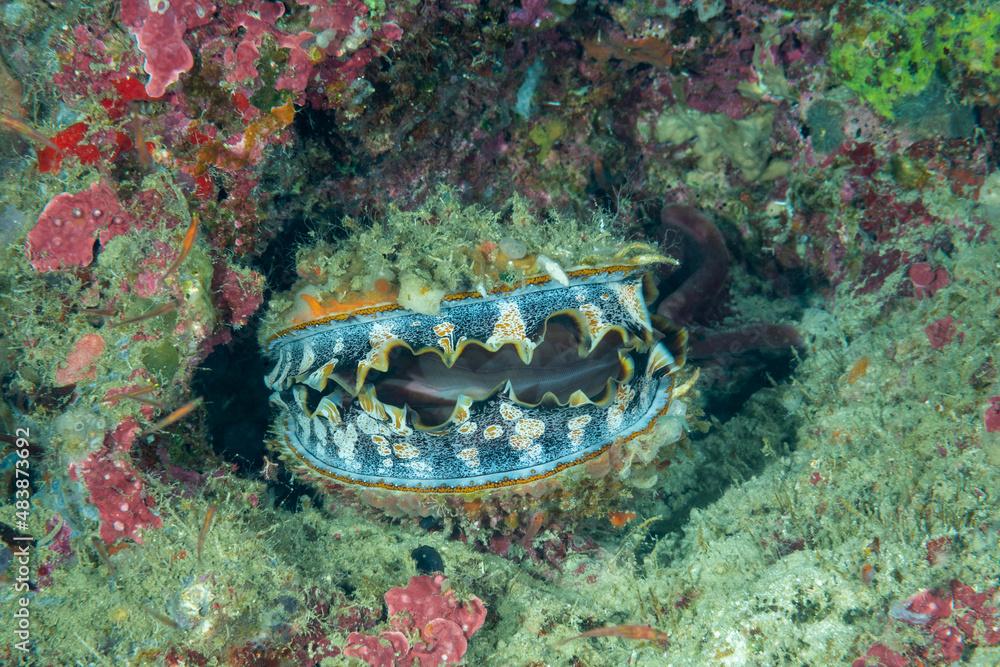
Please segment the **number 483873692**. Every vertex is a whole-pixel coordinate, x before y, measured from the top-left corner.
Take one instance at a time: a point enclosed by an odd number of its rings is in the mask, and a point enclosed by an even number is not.
[[[16,428],[16,452],[19,457],[15,464],[15,518],[18,530],[26,531],[30,507],[30,444],[29,440],[30,434],[29,428]]]

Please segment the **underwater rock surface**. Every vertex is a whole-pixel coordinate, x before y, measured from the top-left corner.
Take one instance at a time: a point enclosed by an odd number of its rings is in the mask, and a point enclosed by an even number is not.
[[[1000,213],[1000,11],[988,0],[897,7],[866,0],[708,0],[653,2],[262,0],[67,3],[12,0],[0,12],[0,308],[0,663],[34,665],[760,665],[1000,665],[1000,359],[1000,245],[996,228]],[[388,324],[402,345],[380,347],[359,384],[357,369]],[[428,487],[438,493],[364,487],[355,481]],[[642,438],[622,439],[667,407]],[[325,437],[307,418],[323,405]],[[283,406],[267,406],[266,375]]]

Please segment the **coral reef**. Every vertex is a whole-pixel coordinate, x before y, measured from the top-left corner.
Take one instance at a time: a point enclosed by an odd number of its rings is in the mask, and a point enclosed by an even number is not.
[[[10,1],[0,11],[0,305],[7,316],[0,326],[0,614],[10,622],[0,656],[3,664],[324,665],[396,664],[755,665],[845,664],[890,666],[1000,663],[997,610],[1000,464],[1000,373],[998,367],[1000,164],[998,10],[985,0],[899,5],[861,0],[558,1],[206,0],[64,2]],[[674,257],[651,308],[691,329],[686,432],[673,428],[641,476],[583,475],[581,485],[546,490],[546,505],[498,497],[388,504],[379,512],[309,486],[266,449],[268,414],[260,340],[322,296],[326,309],[389,296],[428,312],[450,290],[500,289],[535,272],[556,273],[621,247]]]

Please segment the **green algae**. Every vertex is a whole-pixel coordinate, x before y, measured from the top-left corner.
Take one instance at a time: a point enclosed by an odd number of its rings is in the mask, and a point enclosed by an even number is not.
[[[539,148],[537,158],[539,163],[543,163],[550,153],[555,143],[562,137],[566,130],[566,124],[560,119],[552,119],[540,122],[533,126],[529,133],[529,139]]]
[[[932,4],[924,4],[911,11],[874,5],[845,22],[836,22],[833,26],[834,44],[830,55],[832,67],[846,85],[868,102],[877,112],[890,119],[895,117],[897,104],[924,91],[940,69],[953,70],[956,78],[969,77],[981,88],[979,95],[1000,92],[1000,75],[994,62],[1000,46],[1000,12],[991,3],[969,2],[944,11]]]
[[[900,268],[873,294],[840,287],[832,300],[811,302],[797,322],[808,350],[790,381],[758,392],[739,414],[676,450],[663,477],[661,499],[620,500],[640,517],[621,533],[599,520],[577,527],[595,546],[568,554],[560,567],[500,558],[406,521],[390,522],[330,499],[288,507],[273,503],[263,483],[222,474],[188,498],[176,484],[150,483],[165,525],[105,560],[89,545],[95,522],[79,516],[73,522],[92,531],[76,540],[76,559],[55,569],[51,585],[37,595],[35,637],[41,654],[59,664],[145,664],[175,645],[218,656],[234,645],[316,623],[335,646],[346,643],[346,633],[329,617],[317,618],[308,590],[316,588],[336,599],[337,610],[381,609],[383,593],[416,573],[408,552],[425,543],[441,552],[453,587],[486,600],[488,623],[470,642],[467,664],[643,664],[847,664],[875,640],[897,647],[928,643],[921,630],[892,620],[888,610],[914,593],[959,579],[980,591],[997,584],[997,498],[1000,440],[981,426],[986,399],[1000,390],[988,370],[1000,353],[997,345],[996,238],[973,244],[955,227],[939,224],[906,228],[891,245],[915,255],[933,238],[947,234],[949,251],[937,251],[927,259],[948,269],[953,281],[930,300],[899,296],[906,270]],[[17,247],[8,249],[6,303],[24,313],[24,333],[49,335],[21,372],[45,378],[73,340],[93,327],[90,316],[73,315],[62,332],[45,321],[62,314],[54,290],[97,306],[72,276],[37,277]],[[61,458],[83,455],[120,417],[113,407],[79,401],[43,430]],[[670,634],[670,648],[613,637],[570,640],[582,631],[611,624],[647,624]],[[923,196],[930,210],[943,219],[972,219],[978,210],[941,187]],[[755,294],[751,277],[741,275],[735,299],[746,318],[786,319]],[[951,314],[963,336],[937,351],[928,346],[926,324]],[[138,256],[109,244],[112,253],[96,268],[123,278]],[[98,382],[117,387],[126,377],[110,357],[99,362]],[[928,562],[927,542],[942,537],[950,540],[949,558]],[[999,656],[997,647],[977,646],[970,664],[994,664]],[[217,511],[198,558],[199,534],[210,505]],[[29,528],[42,536],[51,511],[38,509]],[[157,229],[143,239],[177,242],[177,230]],[[203,434],[178,439],[177,449],[205,447]],[[197,262],[178,279],[204,285]],[[126,366],[140,362],[151,346],[138,345]],[[544,529],[533,540],[539,548],[556,535]],[[11,505],[2,506],[0,520],[10,522]],[[868,359],[865,373],[852,373],[860,359]],[[352,664],[336,657],[325,665]],[[510,553],[528,555],[518,544]]]
[[[809,107],[806,117],[807,124],[810,130],[810,139],[814,148],[822,153],[829,153],[836,150],[843,143],[845,136],[843,131],[844,113],[843,108],[835,102],[830,100],[823,100]]]
[[[178,352],[168,340],[146,348],[140,357],[144,367],[162,382],[170,382],[177,372],[180,364],[180,357]]]
[[[334,516],[306,501],[295,511],[270,503],[264,484],[223,475],[212,480],[191,499],[178,498],[178,487],[152,483],[165,527],[145,532],[142,544],[133,544],[105,558],[92,549],[83,548],[70,564],[56,569],[38,607],[33,636],[48,658],[60,664],[85,664],[97,658],[115,664],[154,664],[171,647],[181,646],[208,655],[225,655],[225,648],[251,643],[263,633],[295,634],[310,626],[341,646],[347,634],[337,626],[337,617],[317,616],[316,605],[333,601],[335,613],[348,614],[353,609],[370,609],[377,619],[385,590],[416,574],[409,552],[421,544],[431,544],[443,554],[451,568],[485,571],[484,559],[471,557],[464,548],[443,538],[365,521],[349,509],[339,508]],[[492,578],[508,576],[514,565],[492,556],[488,560]],[[48,513],[35,511],[33,526],[40,535]],[[207,508],[214,507],[214,522],[201,540]],[[451,585],[462,597],[469,592],[461,578],[455,578]],[[0,520],[11,520],[5,505]],[[347,664],[343,659],[326,664]]]
[[[883,308],[899,283],[890,280],[877,295],[860,295],[845,289],[829,308],[809,308],[799,325],[810,350],[789,383],[759,392],[738,416],[710,431],[689,457],[672,464],[666,515],[691,512],[646,558],[623,571],[609,565],[610,553],[600,558],[596,582],[571,574],[573,560],[557,582],[560,595],[523,608],[508,600],[500,613],[513,614],[529,635],[561,635],[560,627],[585,623],[648,622],[668,632],[673,640],[668,651],[611,639],[586,640],[586,646],[543,647],[505,635],[502,655],[530,655],[540,663],[578,658],[598,664],[621,664],[631,650],[635,664],[845,664],[874,641],[927,643],[927,637],[916,628],[892,621],[887,610],[920,590],[944,585],[955,577],[981,591],[996,584],[997,501],[988,490],[1000,482],[996,464],[1000,443],[994,434],[984,433],[980,417],[989,391],[969,380],[998,353],[994,320],[1000,301],[987,276],[994,275],[997,243],[971,245],[958,241],[952,260],[942,258],[955,280],[932,299]],[[947,312],[963,323],[964,339],[937,351],[930,348],[922,327]],[[950,558],[929,562],[927,541],[942,537],[951,541]],[[979,646],[974,663],[993,664],[998,648]],[[734,460],[751,463],[751,468],[711,467],[709,461]],[[869,360],[866,372],[855,378],[850,371],[862,357]],[[697,495],[706,486],[722,493],[714,502]],[[866,563],[875,569],[870,583],[862,573]],[[591,594],[576,596],[582,586]]]

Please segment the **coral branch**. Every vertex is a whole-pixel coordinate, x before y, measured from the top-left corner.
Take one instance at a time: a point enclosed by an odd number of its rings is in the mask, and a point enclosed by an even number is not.
[[[717,359],[730,355],[740,354],[749,350],[762,351],[788,351],[789,347],[803,348],[803,341],[798,331],[791,326],[779,324],[753,324],[735,331],[718,333],[703,337],[694,337],[690,339],[689,359],[694,360]]]
[[[696,268],[680,287],[664,299],[658,306],[658,313],[675,324],[686,325],[696,320],[699,312],[718,298],[728,279],[731,256],[717,227],[706,217],[691,207],[669,205],[661,210],[661,240],[672,230],[680,232],[685,240],[685,255],[691,255]]]

